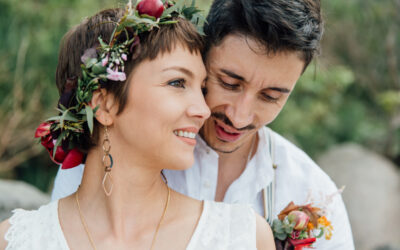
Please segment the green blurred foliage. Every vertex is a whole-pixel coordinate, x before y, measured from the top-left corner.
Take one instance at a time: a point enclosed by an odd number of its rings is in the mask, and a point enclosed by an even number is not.
[[[392,0],[337,0],[322,2],[326,23],[322,54],[319,60],[311,65],[301,78],[286,106],[271,127],[291,139],[308,153],[315,156],[335,144],[348,141],[357,142],[386,155],[394,160],[400,160],[400,27],[400,1]],[[0,76],[0,150],[0,177],[21,179],[35,185],[41,189],[47,191],[57,169],[40,146],[34,144],[33,136],[36,126],[46,117],[53,113],[58,97],[55,81],[55,73],[59,43],[64,33],[74,25],[79,23],[85,16],[90,16],[102,8],[123,6],[124,1],[110,0],[18,0],[0,0]],[[196,1],[200,7],[207,11],[211,0]]]
[[[272,127],[289,137],[309,153],[314,156],[335,144],[348,141],[356,142],[385,155],[400,165],[400,14],[400,1],[394,0],[384,0],[380,1],[368,0],[337,0],[322,2],[326,24],[324,37],[322,43],[322,55],[317,63],[317,67],[311,65],[299,81],[293,94],[287,105]]]

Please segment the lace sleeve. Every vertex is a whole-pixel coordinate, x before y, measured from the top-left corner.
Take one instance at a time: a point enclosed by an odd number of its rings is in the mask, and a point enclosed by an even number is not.
[[[28,249],[25,243],[29,240],[29,236],[23,232],[27,232],[26,227],[31,224],[32,226],[32,216],[28,216],[32,213],[32,211],[28,211],[21,209],[16,209],[12,211],[13,215],[9,220],[10,226],[6,234],[5,235],[5,239],[8,243],[6,250],[23,249]]]
[[[5,250],[51,250],[49,249],[65,250],[69,249],[61,229],[58,218],[58,200],[42,207],[38,210],[30,211],[19,209],[14,210],[13,214],[9,220],[10,226],[5,235],[5,239],[8,243],[8,244]]]

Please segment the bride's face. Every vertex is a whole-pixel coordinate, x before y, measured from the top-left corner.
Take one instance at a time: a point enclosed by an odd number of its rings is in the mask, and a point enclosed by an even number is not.
[[[191,53],[184,46],[178,45],[170,52],[161,53],[153,60],[146,60],[140,63],[130,75],[127,103],[122,113],[115,117],[113,128],[113,134],[118,138],[119,148],[134,159],[140,165],[156,165],[161,168],[176,169],[184,169],[190,167],[194,161],[193,151],[196,143],[194,137],[210,114],[209,109],[205,102],[201,89],[205,82],[206,72],[200,53]]]

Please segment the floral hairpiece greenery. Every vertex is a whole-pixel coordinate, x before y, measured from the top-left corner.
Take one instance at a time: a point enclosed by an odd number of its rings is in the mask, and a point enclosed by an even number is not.
[[[126,7],[124,16],[118,22],[112,34],[109,44],[105,43],[99,36],[99,48],[93,48],[87,49],[81,59],[82,78],[77,79],[77,87],[68,85],[75,85],[67,81],[66,86],[68,96],[61,96],[58,107],[59,115],[48,119],[37,128],[35,135],[36,138],[41,138],[41,143],[49,153],[52,160],[58,164],[62,164],[63,169],[73,168],[83,162],[84,154],[77,149],[77,145],[86,130],[93,134],[94,119],[97,108],[93,109],[88,105],[92,98],[93,92],[101,87],[101,84],[109,80],[117,82],[126,80],[125,70],[124,65],[134,47],[140,43],[138,34],[150,31],[161,26],[176,23],[178,17],[190,20],[197,28],[202,35],[202,29],[201,25],[204,24],[205,20],[200,11],[195,5],[195,0],[193,0],[188,5],[186,0],[171,1],[169,0],[144,0],[136,2],[131,0]],[[129,37],[127,29],[133,30],[133,37]],[[126,36],[125,40],[121,42],[121,36]],[[70,101],[75,98],[74,102]],[[72,106],[71,103],[77,104]]]

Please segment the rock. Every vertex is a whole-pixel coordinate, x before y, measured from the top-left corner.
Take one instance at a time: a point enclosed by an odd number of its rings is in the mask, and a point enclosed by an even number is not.
[[[11,215],[11,211],[16,208],[21,208],[29,210],[37,209],[40,206],[49,202],[51,197],[43,193],[33,186],[26,183],[20,181],[4,180],[0,180],[0,221],[9,218]]]
[[[334,147],[317,159],[318,163],[325,172],[331,177],[338,187],[345,185],[346,189],[342,195],[348,212],[353,234],[356,249],[364,250],[381,249],[400,249],[400,174],[398,168],[388,160],[376,153],[355,144],[345,144]]]

